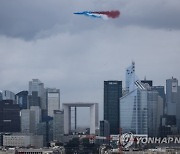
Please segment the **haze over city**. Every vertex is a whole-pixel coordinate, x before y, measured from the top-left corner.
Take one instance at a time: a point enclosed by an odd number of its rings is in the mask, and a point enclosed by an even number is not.
[[[180,0],[154,0],[148,1],[138,0],[134,1],[128,0],[113,0],[109,1],[101,0],[52,0],[27,1],[19,0],[13,1],[1,0],[0,5],[0,78],[0,87],[2,90],[7,89],[16,92],[28,89],[28,81],[35,78],[40,79],[45,85],[45,87],[55,87],[61,89],[61,103],[66,102],[96,102],[100,104],[100,113],[102,117],[103,95],[103,80],[122,80],[124,86],[125,76],[125,69],[132,61],[136,61],[136,73],[141,80],[146,76],[147,79],[153,80],[154,85],[165,85],[165,80],[173,76],[180,80],[180,63],[179,59],[180,55],[180,22],[179,18],[180,14]],[[82,16],[76,16],[72,13],[85,10],[97,11],[100,10],[119,10],[121,14],[118,19],[101,20],[89,18]]]

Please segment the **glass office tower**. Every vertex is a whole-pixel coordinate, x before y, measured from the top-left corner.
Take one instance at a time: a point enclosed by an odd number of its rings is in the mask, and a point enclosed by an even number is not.
[[[148,134],[148,122],[147,115],[148,117],[147,104],[147,92],[146,90],[136,89],[135,90],[122,97],[120,100],[120,125],[122,129],[122,132],[131,132],[135,134]]]
[[[104,81],[104,120],[107,120],[109,122],[110,126],[110,134],[119,134],[119,100],[121,96],[122,98],[122,81]]]

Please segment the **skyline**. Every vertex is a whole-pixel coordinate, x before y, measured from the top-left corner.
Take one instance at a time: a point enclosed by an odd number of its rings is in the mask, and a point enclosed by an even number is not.
[[[103,81],[110,80],[120,80],[125,81],[125,69],[129,66],[132,61],[136,61],[136,73],[141,79],[154,80],[154,85],[165,85],[165,80],[174,77],[180,80],[180,63],[179,59],[180,55],[180,22],[179,18],[180,14],[180,0],[155,0],[147,1],[139,0],[135,1],[127,0],[113,0],[109,1],[103,0],[85,0],[75,0],[53,0],[37,0],[25,1],[21,0],[11,1],[5,0],[1,0],[0,11],[0,73],[0,89],[6,89],[17,92],[28,88],[28,81],[34,78],[38,78],[44,83],[46,87],[55,87],[61,89],[61,102],[74,102],[83,101],[98,102],[101,108],[103,105]],[[83,11],[81,10],[97,11],[120,10],[120,15],[118,19],[100,20],[73,15],[73,12]]]

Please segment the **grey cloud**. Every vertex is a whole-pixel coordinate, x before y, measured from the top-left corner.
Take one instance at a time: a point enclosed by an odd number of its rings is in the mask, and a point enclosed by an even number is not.
[[[76,1],[72,0],[66,1],[68,0],[52,0],[54,1],[47,0],[41,1],[43,0],[33,0],[29,1],[19,0],[14,1],[6,0],[1,0],[0,11],[0,34],[12,37],[18,37],[26,39],[32,39],[38,37],[46,37],[50,35],[60,33],[65,31],[73,33],[78,33],[84,30],[89,30],[95,28],[104,24],[115,24],[118,26],[129,26],[133,25],[140,26],[145,26],[151,28],[155,28],[180,29],[180,22],[179,18],[180,14],[180,2],[177,0],[168,1],[170,0],[157,0],[149,1],[139,0],[133,1],[129,0],[125,1],[118,0],[106,1],[88,0],[85,2],[82,0]],[[81,16],[77,17],[78,16],[73,15],[73,12],[87,10],[110,10],[113,9],[117,9],[121,11],[121,16],[118,20],[102,21],[94,20],[86,18]]]

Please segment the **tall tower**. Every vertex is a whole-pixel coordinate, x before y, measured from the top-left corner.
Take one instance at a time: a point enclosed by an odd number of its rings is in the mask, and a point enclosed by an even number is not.
[[[176,106],[178,102],[178,81],[177,79],[172,77],[172,79],[167,79],[166,82],[166,99],[167,111],[167,115],[176,115]]]
[[[53,88],[53,89],[48,88],[46,91],[47,103],[47,110],[48,116],[49,116],[53,117],[54,115],[54,110],[60,110],[60,90],[58,89]]]
[[[31,79],[33,80],[29,82],[28,100],[28,108],[30,108],[32,106],[39,106],[42,111],[43,115],[43,117],[46,117],[47,112],[46,114],[47,107],[46,104],[46,94],[44,86],[44,82],[43,84],[39,79]]]
[[[20,132],[20,109],[18,104],[13,104],[13,100],[4,100],[0,101],[0,132]]]
[[[110,134],[119,134],[119,127],[120,129],[119,120],[119,100],[121,96],[122,98],[122,81],[104,81],[104,120],[107,120],[109,122],[110,126]]]
[[[136,80],[135,69],[135,62],[132,62],[131,66],[129,66],[126,70],[126,92],[130,92],[134,90],[135,88],[135,84],[134,84]]]

